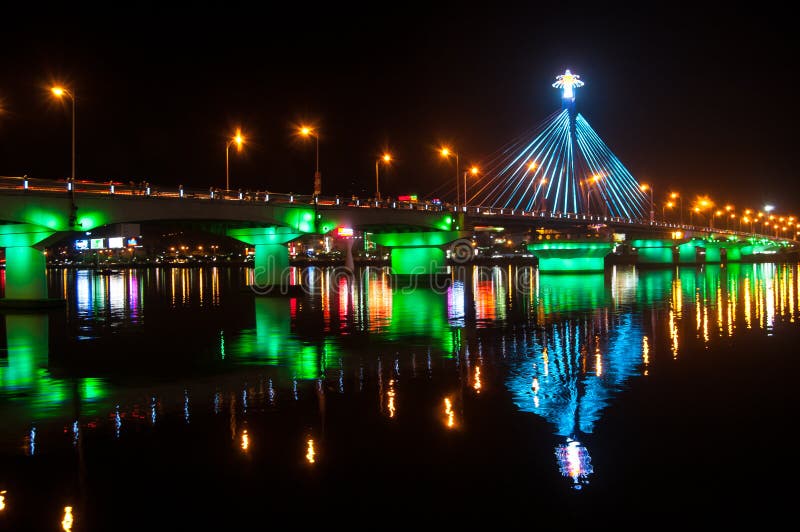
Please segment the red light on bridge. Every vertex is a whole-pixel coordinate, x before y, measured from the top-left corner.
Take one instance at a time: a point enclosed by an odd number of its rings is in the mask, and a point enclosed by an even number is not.
[[[352,228],[346,227],[338,227],[336,230],[336,235],[339,237],[351,237],[354,235],[354,231]]]

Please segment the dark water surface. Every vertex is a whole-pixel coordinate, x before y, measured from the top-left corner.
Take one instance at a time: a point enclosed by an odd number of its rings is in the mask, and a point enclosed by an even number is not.
[[[743,265],[657,270],[617,267],[603,274],[541,275],[526,267],[477,268],[444,288],[395,289],[382,269],[360,270],[352,281],[335,270],[309,269],[294,272],[307,291],[291,297],[256,297],[245,289],[251,271],[229,268],[131,270],[105,276],[88,271],[50,271],[50,290],[67,298],[68,308],[46,314],[4,314],[0,324],[0,530],[264,529],[281,524],[303,529],[327,526],[374,529],[434,524],[536,528],[540,525],[656,528],[667,519],[687,526],[755,517],[764,522],[788,512],[794,482],[792,426],[797,417],[796,387],[800,338],[800,279],[797,265]]]

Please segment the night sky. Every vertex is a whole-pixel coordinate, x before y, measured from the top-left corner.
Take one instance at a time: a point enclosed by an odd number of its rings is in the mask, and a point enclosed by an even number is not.
[[[549,85],[568,67],[587,83],[578,93],[578,109],[638,180],[654,183],[657,201],[669,190],[709,194],[715,201],[753,207],[773,202],[779,212],[800,213],[800,183],[796,180],[794,138],[797,34],[787,13],[650,9],[645,12],[515,7],[414,9],[387,3],[373,13],[344,9],[318,11],[310,5],[265,16],[227,6],[218,13],[170,12],[93,13],[80,18],[54,12],[46,20],[32,14],[3,16],[0,58],[0,175],[63,178],[70,172],[70,108],[53,100],[46,89],[55,80],[73,88],[78,98],[78,177],[95,180],[146,181],[163,186],[224,187],[225,137],[240,125],[250,141],[243,154],[231,154],[232,187],[303,193],[313,191],[314,142],[295,138],[292,128],[301,121],[319,125],[323,194],[372,193],[375,159],[387,145],[398,160],[381,181],[384,194],[425,193],[453,179],[455,171],[436,154],[435,147],[447,141],[460,152],[462,163],[477,162],[560,107],[560,93]]]

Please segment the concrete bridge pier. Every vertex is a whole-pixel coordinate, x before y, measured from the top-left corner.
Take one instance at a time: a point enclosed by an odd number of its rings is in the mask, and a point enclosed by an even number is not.
[[[690,240],[683,243],[678,246],[678,262],[682,265],[692,265],[705,264],[706,260],[706,248],[697,240]]]
[[[615,243],[595,240],[590,241],[568,240],[544,240],[528,244],[528,250],[539,260],[539,272],[603,272],[605,267],[605,257],[614,250]]]
[[[291,228],[270,226],[271,227],[230,229],[226,231],[227,236],[234,238],[254,247],[255,251],[254,272],[255,276],[254,283],[251,287],[257,294],[270,294],[287,293],[289,282],[289,261],[287,243],[300,237],[302,233],[293,232]]]
[[[259,288],[284,287],[288,285],[289,260],[287,248],[285,244],[255,244],[255,251],[254,269],[255,279],[255,286]]]
[[[434,276],[446,274],[446,254],[443,246],[466,237],[469,233],[462,231],[429,231],[427,232],[388,233],[376,233],[371,235],[371,240],[379,245],[390,248],[391,268],[393,276]]]
[[[684,243],[679,246],[679,264],[703,264],[707,263],[716,264],[731,262],[740,262],[743,254],[749,254],[748,251],[751,247],[749,243],[739,242],[735,240],[693,239]]]
[[[43,227],[26,224],[11,224],[0,226],[0,247],[5,248],[6,265],[5,272],[5,297],[0,300],[0,308],[44,308],[64,305],[65,300],[48,298],[47,287],[46,257],[44,251],[44,243],[56,233]]]
[[[675,260],[675,250],[677,243],[674,239],[638,239],[630,241],[631,248],[636,250],[636,260],[637,264],[646,265],[662,265],[669,266],[674,264]]]

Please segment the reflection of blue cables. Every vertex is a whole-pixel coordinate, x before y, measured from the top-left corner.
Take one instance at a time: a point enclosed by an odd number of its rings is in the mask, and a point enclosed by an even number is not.
[[[508,143],[491,155],[482,166],[484,174],[474,185],[468,203],[498,208],[533,210],[540,208],[555,211],[581,213],[588,212],[588,179],[594,176],[601,176],[594,185],[603,211],[611,215],[629,218],[642,218],[646,215],[647,196],[640,189],[637,181],[591,127],[582,115],[571,115],[567,109],[553,114],[525,137],[520,137]]]

